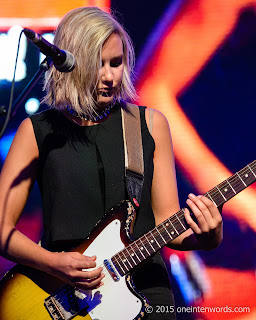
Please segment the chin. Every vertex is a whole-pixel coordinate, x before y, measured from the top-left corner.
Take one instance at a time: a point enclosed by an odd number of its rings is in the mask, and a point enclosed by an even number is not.
[[[113,101],[114,97],[115,96],[109,97],[103,97],[101,96],[99,100],[98,98],[98,104],[99,108],[103,108],[107,106]]]

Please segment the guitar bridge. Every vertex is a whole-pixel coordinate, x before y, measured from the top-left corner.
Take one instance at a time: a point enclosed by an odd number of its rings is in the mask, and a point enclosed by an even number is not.
[[[88,305],[84,296],[79,290],[71,286],[66,285],[45,299],[44,304],[52,319],[55,320],[68,320],[73,318],[81,311],[85,309]]]

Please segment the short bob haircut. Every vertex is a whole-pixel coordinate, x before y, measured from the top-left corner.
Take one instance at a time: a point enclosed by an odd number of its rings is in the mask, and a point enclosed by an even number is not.
[[[111,14],[103,11],[96,7],[82,7],[69,11],[63,18],[56,31],[54,39],[54,44],[60,48],[69,51],[74,55],[76,62],[76,67],[72,72],[66,73],[62,73],[58,71],[53,66],[48,70],[45,75],[44,89],[47,93],[42,102],[58,110],[64,110],[68,106],[81,115],[85,114],[90,116],[97,114],[97,101],[95,101],[95,92],[99,78],[99,71],[101,67],[101,54],[103,45],[107,38],[113,33],[119,35],[123,44],[124,55],[123,59],[124,67],[124,72],[120,89],[116,95],[116,100],[135,100],[137,97],[136,92],[131,79],[135,62],[134,49],[130,37],[121,25]]]

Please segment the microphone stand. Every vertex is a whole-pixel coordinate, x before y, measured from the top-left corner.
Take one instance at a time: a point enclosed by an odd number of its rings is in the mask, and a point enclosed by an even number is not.
[[[14,109],[10,116],[10,120],[11,119],[15,116],[18,109],[21,104],[27,96],[38,81],[43,73],[44,73],[49,69],[52,64],[52,58],[50,57],[46,57],[42,62],[40,65],[39,69],[37,72],[30,81],[15,101],[13,105],[13,109]]]
[[[38,81],[42,74],[46,72],[50,67],[52,64],[52,58],[50,57],[46,57],[42,62],[40,65],[39,69],[18,97],[15,101],[13,105],[10,106],[11,109],[14,109],[12,113],[9,109],[8,112],[4,106],[0,106],[0,116],[5,116],[6,114],[6,118],[0,134],[0,138],[2,137],[9,121],[10,120],[14,118],[19,107],[35,85]]]

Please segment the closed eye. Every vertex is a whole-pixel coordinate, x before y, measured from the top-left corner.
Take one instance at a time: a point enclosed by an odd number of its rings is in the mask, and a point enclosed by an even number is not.
[[[123,57],[115,57],[117,58],[113,58],[110,63],[110,66],[115,68],[120,66],[121,64],[122,66],[123,61]]]

